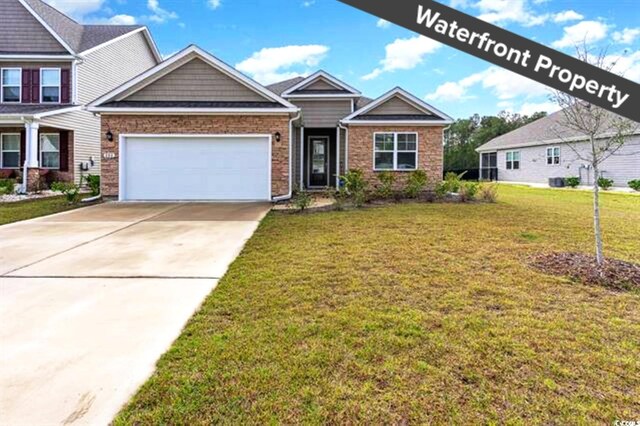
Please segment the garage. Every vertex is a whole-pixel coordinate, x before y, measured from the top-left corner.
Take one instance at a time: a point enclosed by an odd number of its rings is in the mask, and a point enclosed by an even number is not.
[[[120,201],[254,201],[271,199],[271,136],[265,135],[120,135]]]

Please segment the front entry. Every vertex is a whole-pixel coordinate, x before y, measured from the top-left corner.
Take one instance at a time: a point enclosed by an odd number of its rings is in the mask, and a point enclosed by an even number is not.
[[[329,186],[329,137],[323,136],[319,137],[309,137],[309,154],[308,163],[309,167],[308,176],[308,188],[316,188]]]

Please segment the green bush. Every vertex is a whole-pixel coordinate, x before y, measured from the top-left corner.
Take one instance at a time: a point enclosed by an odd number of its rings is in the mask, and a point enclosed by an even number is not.
[[[89,174],[86,178],[87,186],[89,187],[92,196],[98,196],[100,193],[100,176],[94,175]]]
[[[67,201],[71,204],[77,204],[80,200],[80,186],[75,184],[71,182],[53,182],[50,187],[51,191],[60,192],[65,195]]]
[[[378,196],[385,199],[391,198],[393,195],[393,186],[395,182],[396,178],[394,173],[389,171],[383,171],[377,175],[380,185],[378,186],[376,191]]]
[[[498,186],[494,182],[490,184],[483,184],[479,187],[478,194],[479,199],[485,202],[494,203],[497,201],[498,191]]]
[[[446,182],[442,181],[437,184],[434,191],[437,199],[444,199],[447,195],[448,193],[447,186]]]
[[[628,182],[628,186],[634,190],[636,191],[640,191],[640,179],[636,179]]]
[[[405,194],[408,198],[417,198],[424,189],[428,182],[428,178],[426,172],[423,170],[415,170],[410,173],[406,183]]]
[[[453,193],[458,193],[460,189],[462,183],[462,179],[467,172],[466,171],[458,175],[453,172],[449,172],[445,174],[445,178],[444,180],[447,191]]]
[[[348,196],[352,199],[356,207],[360,207],[366,203],[367,199],[367,183],[364,177],[364,173],[358,169],[352,169],[343,176],[341,178],[344,190]]]
[[[479,184],[476,182],[462,182],[458,192],[460,197],[460,201],[465,202],[474,201],[479,189]]]
[[[299,190],[294,194],[293,201],[293,205],[301,212],[311,206],[313,200],[309,192],[303,190]]]
[[[608,190],[613,186],[614,182],[614,180],[602,177],[600,177],[597,182],[599,187],[604,190]]]
[[[0,195],[11,194],[13,194],[15,190],[15,183],[16,183],[15,179],[0,179]]]
[[[565,185],[570,187],[573,188],[577,188],[580,184],[580,179],[579,177],[571,176],[573,177],[568,177],[564,179]]]

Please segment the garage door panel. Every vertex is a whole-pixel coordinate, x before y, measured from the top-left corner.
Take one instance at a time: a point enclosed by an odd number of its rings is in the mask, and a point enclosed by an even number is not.
[[[218,137],[202,138],[145,136],[125,139],[125,151],[123,173],[124,198],[129,200],[270,200],[270,154],[268,137]]]

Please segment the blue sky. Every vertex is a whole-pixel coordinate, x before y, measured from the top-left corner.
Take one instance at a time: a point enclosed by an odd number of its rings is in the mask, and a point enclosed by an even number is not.
[[[495,114],[502,110],[527,114],[540,110],[553,111],[554,107],[548,100],[548,89],[538,84],[469,55],[391,24],[334,0],[45,0],[81,21],[87,23],[105,22],[145,24],[149,26],[162,54],[169,56],[192,42],[265,84],[297,75],[304,75],[321,68],[357,87],[367,96],[376,97],[397,85],[401,86],[456,118],[465,117],[474,113]],[[521,35],[569,53],[577,41],[585,40],[595,49],[606,47],[610,58],[617,61],[617,70],[633,81],[640,81],[640,9],[637,0],[573,0],[444,0],[450,5]]]

